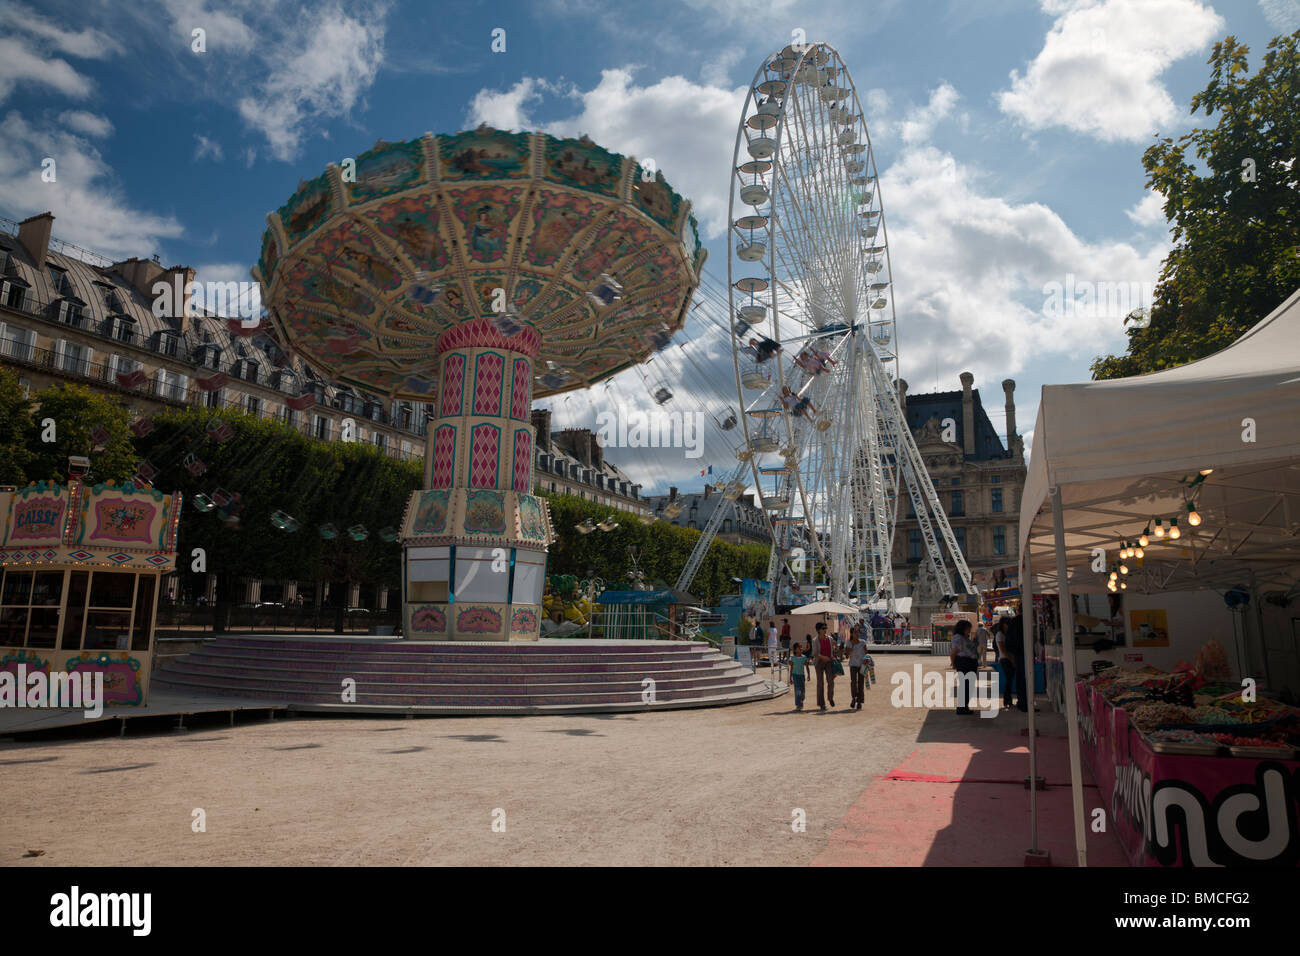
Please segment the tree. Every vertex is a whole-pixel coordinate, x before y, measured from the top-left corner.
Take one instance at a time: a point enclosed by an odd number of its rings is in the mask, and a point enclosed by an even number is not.
[[[1300,33],[1273,38],[1257,74],[1248,75],[1248,48],[1231,36],[1216,44],[1210,58],[1211,82],[1191,100],[1191,113],[1219,117],[1215,127],[1194,129],[1176,141],[1164,137],[1145,151],[1142,162],[1148,176],[1146,185],[1165,196],[1164,212],[1171,226],[1174,247],[1165,260],[1149,314],[1150,327],[1130,329],[1126,354],[1098,357],[1091,366],[1095,379],[1115,378],[1158,370],[1194,361],[1226,347],[1300,287],[1300,116]]]
[[[34,457],[26,469],[30,480],[50,478],[64,483],[68,478],[68,457],[75,455],[88,457],[92,466],[86,477],[89,482],[121,481],[134,474],[137,459],[128,428],[129,416],[126,410],[85,386],[68,384],[48,387],[36,393],[34,399],[36,407],[26,427],[27,441]],[[54,441],[43,440],[50,434],[47,419],[52,423]],[[98,442],[91,436],[102,428],[104,439]]]
[[[241,577],[330,581],[395,586],[400,584],[400,551],[397,542],[385,542],[375,533],[382,527],[398,525],[409,494],[420,485],[422,471],[418,464],[389,459],[370,444],[315,441],[284,425],[231,411],[213,412],[190,409],[153,415],[154,430],[137,440],[138,454],[158,470],[153,483],[164,491],[180,490],[186,497],[186,509],[178,531],[183,568],[193,548],[204,548],[208,571],[217,575],[220,602],[230,602],[234,582]],[[230,495],[236,506],[215,507],[204,513],[192,506],[200,493],[212,501]],[[271,520],[280,511],[297,521],[297,530],[279,529]],[[370,535],[363,541],[353,541],[346,528],[362,523]],[[319,532],[322,525],[333,524],[339,535],[327,541]],[[185,462],[190,455],[204,466],[200,474],[192,474]],[[222,424],[229,426],[230,436],[222,438]]]
[[[31,403],[19,383],[16,375],[7,368],[0,367],[0,484],[24,485],[43,476],[35,475],[31,469],[35,456],[31,449],[30,434]]]
[[[589,568],[612,589],[625,589],[631,586],[626,576],[631,567],[627,551],[629,545],[637,547],[639,563],[650,585],[664,587],[674,584],[702,532],[661,522],[647,525],[627,513],[568,495],[547,495],[557,538],[548,553],[548,574],[586,577]],[[735,591],[732,577],[762,577],[766,572],[769,548],[755,544],[736,546],[715,538],[689,590],[711,605],[717,603],[722,595]],[[611,532],[597,531],[584,535],[574,528],[587,517],[596,523],[612,516],[620,525]]]

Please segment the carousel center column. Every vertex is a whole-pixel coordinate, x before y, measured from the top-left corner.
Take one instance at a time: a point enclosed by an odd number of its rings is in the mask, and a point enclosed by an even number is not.
[[[485,319],[477,319],[446,330],[436,344],[440,365],[437,416],[430,422],[426,439],[424,488],[412,494],[402,521],[404,638],[411,640],[535,641],[539,635],[547,547],[553,538],[546,500],[532,494],[535,431],[530,422],[534,364],[541,337],[530,327],[506,337]]]

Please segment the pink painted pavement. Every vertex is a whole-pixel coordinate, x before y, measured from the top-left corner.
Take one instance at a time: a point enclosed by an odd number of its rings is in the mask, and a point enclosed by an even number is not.
[[[913,753],[889,774],[875,778],[845,815],[812,866],[1022,866],[1030,841],[1029,792],[1022,783],[1029,773],[1028,738],[1020,733],[1025,717],[1007,712],[997,721],[939,713],[933,714]],[[1046,779],[1047,789],[1039,792],[1038,847],[1050,851],[1053,866],[1076,866],[1067,742],[1063,736],[1040,733],[1037,774]],[[1102,798],[1085,766],[1084,771],[1088,866],[1128,866],[1127,859],[1113,834],[1091,832],[1092,810],[1109,804],[1108,797]]]

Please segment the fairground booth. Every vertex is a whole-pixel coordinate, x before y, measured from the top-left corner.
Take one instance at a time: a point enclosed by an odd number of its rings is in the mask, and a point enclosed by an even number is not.
[[[1117,835],[1134,866],[1293,865],[1300,861],[1299,712],[1292,706],[1300,693],[1300,300],[1299,291],[1227,349],[1192,364],[1133,378],[1043,388],[1022,504],[1020,531],[1026,606],[1040,609],[1024,638],[1044,643],[1051,700],[1065,711],[1069,727],[1077,851],[1083,864],[1091,831],[1083,815],[1081,764],[1088,763],[1109,812],[1109,832]]]
[[[103,672],[105,704],[138,705],[146,703],[153,651],[156,610],[161,575],[175,570],[177,529],[181,508],[181,495],[110,483],[88,486],[74,480],[68,484],[38,482],[21,489],[0,491],[0,569],[0,670],[79,673]]]

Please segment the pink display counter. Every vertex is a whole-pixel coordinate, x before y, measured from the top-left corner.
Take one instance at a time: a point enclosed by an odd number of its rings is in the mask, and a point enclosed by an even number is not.
[[[1157,752],[1141,733],[1129,725],[1127,712],[1113,705],[1084,681],[1076,683],[1082,754],[1098,784],[1103,805],[1110,803],[1107,827],[1120,840],[1132,866],[1296,866],[1300,858],[1300,761],[1289,759],[1201,756]]]

